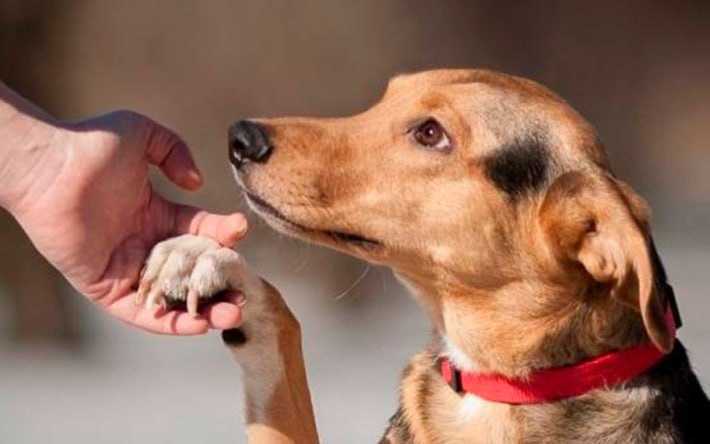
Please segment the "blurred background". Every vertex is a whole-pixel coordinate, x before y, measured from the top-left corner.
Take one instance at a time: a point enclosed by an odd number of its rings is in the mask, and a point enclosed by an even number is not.
[[[328,0],[278,1],[97,0],[87,1],[0,0],[0,79],[62,119],[75,119],[118,108],[136,109],[179,131],[190,144],[208,182],[194,195],[180,194],[156,176],[160,189],[173,198],[222,212],[244,207],[226,162],[226,127],[238,117],[290,115],[345,115],[361,111],[377,100],[392,74],[440,67],[487,67],[537,79],[562,95],[597,127],[618,173],[652,203],[657,244],[678,294],[686,326],[680,331],[703,383],[710,384],[710,307],[708,273],[710,251],[710,3],[703,1],[500,2],[495,0],[453,1],[398,0],[349,2]],[[245,442],[241,421],[241,389],[237,372],[215,334],[197,338],[154,337],[125,327],[101,314],[73,292],[34,250],[10,216],[0,216],[0,443],[232,443]],[[389,272],[336,253],[281,237],[253,218],[251,234],[241,250],[258,269],[280,288],[303,325],[306,358],[322,441],[329,443],[376,442],[395,408],[397,379],[409,355],[426,344],[428,321]]]

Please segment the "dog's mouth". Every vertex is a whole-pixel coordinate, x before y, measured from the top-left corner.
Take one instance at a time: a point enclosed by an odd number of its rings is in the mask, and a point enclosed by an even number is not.
[[[332,230],[320,230],[307,227],[292,220],[275,207],[262,198],[248,191],[245,191],[246,198],[250,206],[258,213],[269,221],[273,221],[279,227],[285,230],[296,234],[313,235],[316,237],[327,237],[339,244],[351,245],[366,250],[375,250],[382,247],[382,242],[356,234]]]

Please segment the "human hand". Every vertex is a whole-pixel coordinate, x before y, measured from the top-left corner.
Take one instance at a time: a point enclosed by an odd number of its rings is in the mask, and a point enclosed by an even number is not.
[[[174,183],[184,189],[193,190],[201,187],[202,179],[185,143],[171,131],[136,113],[121,111],[62,127],[53,127],[43,138],[51,142],[36,148],[33,165],[17,180],[24,188],[9,208],[37,248],[72,284],[76,289],[118,319],[156,333],[185,335],[204,333],[209,327],[223,329],[236,327],[240,322],[239,296],[231,293],[225,301],[212,305],[196,318],[179,311],[152,311],[133,303],[140,272],[151,247],[162,239],[186,233],[208,236],[227,246],[233,246],[245,235],[247,224],[243,214],[217,215],[167,201],[154,191],[149,180],[149,165],[156,165]]]

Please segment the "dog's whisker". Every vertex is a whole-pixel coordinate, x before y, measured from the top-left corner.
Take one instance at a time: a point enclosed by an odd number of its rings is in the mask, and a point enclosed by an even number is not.
[[[384,269],[380,267],[379,269],[379,273],[381,278],[383,295],[386,295],[388,290],[387,279]]]
[[[303,271],[308,263],[309,260],[311,255],[311,245],[310,243],[306,243],[305,248],[305,253],[299,264],[298,264],[294,270],[294,273],[299,274]]]
[[[360,275],[347,289],[336,296],[334,298],[336,301],[341,299],[348,295],[366,276],[372,267],[369,263],[368,263],[363,271]]]

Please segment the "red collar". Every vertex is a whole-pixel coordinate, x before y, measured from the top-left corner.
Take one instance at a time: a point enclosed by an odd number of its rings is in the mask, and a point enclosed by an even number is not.
[[[632,347],[608,353],[577,364],[544,370],[533,373],[526,379],[512,379],[496,374],[488,374],[461,371],[453,367],[452,363],[446,358],[440,359],[441,372],[446,382],[457,392],[471,393],[481,398],[491,401],[510,404],[532,404],[556,401],[582,395],[598,388],[609,387],[632,380],[652,367],[666,356],[650,342]],[[675,308],[669,307],[666,313],[666,320],[671,332],[675,337]]]

